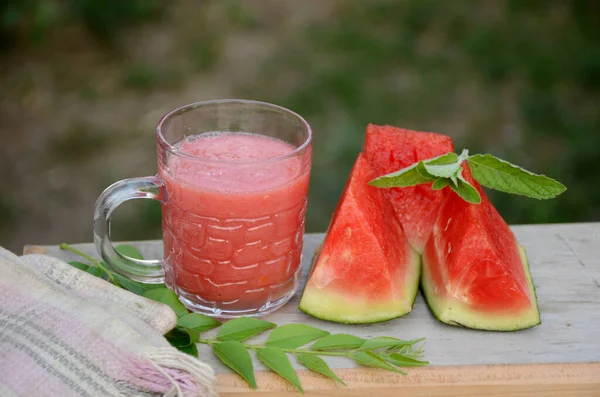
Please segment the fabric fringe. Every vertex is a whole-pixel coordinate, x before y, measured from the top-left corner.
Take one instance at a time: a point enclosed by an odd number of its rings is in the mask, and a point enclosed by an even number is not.
[[[212,368],[204,362],[200,361],[185,353],[172,349],[157,349],[148,356],[152,364],[169,382],[171,386],[170,390],[165,394],[165,397],[174,397],[205,396],[217,397],[218,395],[216,388],[216,377]]]

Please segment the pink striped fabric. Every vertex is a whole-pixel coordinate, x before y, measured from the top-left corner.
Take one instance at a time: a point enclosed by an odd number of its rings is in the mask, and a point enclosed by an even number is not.
[[[213,371],[206,364],[172,348],[161,335],[175,325],[175,315],[169,307],[119,289],[86,273],[82,272],[55,258],[39,255],[17,257],[0,248],[0,397],[57,396],[107,396],[217,396]]]

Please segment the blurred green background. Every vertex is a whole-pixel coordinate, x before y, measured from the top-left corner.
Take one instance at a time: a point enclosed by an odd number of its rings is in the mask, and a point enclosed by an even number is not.
[[[313,0],[174,0],[169,2],[154,0],[0,0],[0,133],[3,141],[0,147],[0,244],[18,252],[24,244],[92,241],[92,205],[102,189],[118,179],[156,173],[154,125],[165,112],[185,104],[206,99],[236,97],[269,101],[291,108],[306,117],[315,130],[313,170],[307,228],[309,232],[324,231],[357,153],[361,150],[365,125],[370,122],[445,133],[453,136],[458,150],[465,147],[474,152],[488,152],[561,181],[570,189],[558,199],[544,202],[490,192],[496,206],[509,223],[600,221],[600,1],[555,1]],[[129,202],[116,212],[113,228],[115,239],[160,238],[160,209],[154,202]]]

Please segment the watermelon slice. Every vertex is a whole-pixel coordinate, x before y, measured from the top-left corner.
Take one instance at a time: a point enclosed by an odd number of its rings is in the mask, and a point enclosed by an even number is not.
[[[380,126],[369,124],[367,128],[364,149],[365,155],[375,171],[377,177],[405,168],[419,161],[429,159],[455,150],[450,137],[436,133],[412,131],[391,126]],[[412,187],[383,189],[394,207],[395,212],[403,227],[409,242],[418,252],[422,253],[435,221],[438,210],[444,199],[445,193],[441,191],[433,191],[430,183]]]
[[[320,251],[316,254],[310,274],[299,305],[301,310],[313,316],[331,321],[346,323],[371,323],[387,320],[404,315],[411,311],[417,293],[420,268],[420,257],[411,247],[405,236],[401,225],[394,215],[394,210],[381,189],[367,185],[376,176],[362,153],[358,157],[332,219]]]
[[[423,255],[422,289],[430,309],[439,320],[445,323],[479,329],[506,331],[528,328],[541,323],[535,291],[532,281],[525,250],[519,246],[513,233],[487,197],[479,184],[472,177],[468,165],[463,162],[463,177],[477,189],[483,201],[479,205],[469,204],[447,188],[448,194],[439,211]]]

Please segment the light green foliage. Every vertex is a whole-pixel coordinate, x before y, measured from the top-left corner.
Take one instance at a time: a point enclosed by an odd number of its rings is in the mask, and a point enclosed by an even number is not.
[[[559,195],[565,191],[566,187],[560,183],[543,175],[538,175],[523,169],[522,168],[490,155],[486,154],[470,156],[468,160],[474,178],[484,186],[508,193],[516,194],[538,199],[550,199]]]
[[[440,190],[447,186],[467,202],[477,204],[481,203],[481,197],[477,189],[463,177],[463,162],[467,162],[471,168],[473,178],[484,186],[508,193],[516,194],[538,199],[551,199],[563,193],[567,189],[563,184],[543,175],[538,175],[505,161],[488,154],[469,156],[468,151],[464,150],[460,156],[450,153],[428,160],[421,161],[397,171],[379,177],[369,182],[370,184],[381,188],[402,187],[413,186],[419,184],[434,182],[430,187],[435,190]]]

